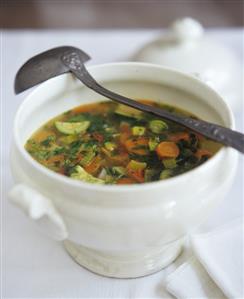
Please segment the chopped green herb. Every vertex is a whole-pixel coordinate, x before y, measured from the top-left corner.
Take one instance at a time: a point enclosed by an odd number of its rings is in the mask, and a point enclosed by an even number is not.
[[[96,155],[95,152],[91,151],[90,151],[86,153],[85,156],[81,159],[80,164],[83,166],[85,166],[89,164],[90,162],[91,164],[91,162],[95,156]]]
[[[49,147],[54,140],[55,142],[55,136],[52,135],[48,136],[45,140],[41,141],[41,143],[40,144],[45,147]]]
[[[41,164],[53,171],[72,178],[92,183],[105,184],[133,184],[163,180],[180,174],[190,170],[202,164],[218,151],[220,145],[181,126],[173,122],[155,118],[152,114],[142,112],[123,105],[119,105],[111,101],[106,101],[74,108],[49,121],[40,128],[27,142],[25,146],[30,155]],[[170,106],[149,102],[153,106],[160,107],[175,114],[195,117],[190,114]]]

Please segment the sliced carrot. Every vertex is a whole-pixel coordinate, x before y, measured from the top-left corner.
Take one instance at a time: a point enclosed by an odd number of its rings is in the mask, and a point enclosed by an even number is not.
[[[92,163],[90,163],[83,168],[89,173],[93,175],[95,175],[99,170],[102,166],[102,164],[103,160],[101,156],[97,155],[91,162]]]
[[[135,138],[129,139],[125,141],[125,146],[128,152],[140,155],[147,155],[148,153],[148,148],[147,150],[149,139],[145,137],[138,137],[140,138]]]
[[[128,153],[124,152],[121,152],[117,155],[113,155],[109,157],[109,160],[116,165],[120,165],[123,166],[127,164],[129,160],[129,156]]]
[[[180,151],[178,146],[173,142],[169,142],[166,141],[162,142],[157,146],[156,151],[159,157],[162,158],[175,158],[179,155]]]
[[[125,145],[125,143],[128,139],[130,136],[130,134],[126,133],[121,133],[119,138],[121,145]]]
[[[199,159],[200,159],[204,156],[208,156],[208,157],[212,156],[212,153],[210,151],[203,149],[198,149],[196,153],[195,152],[195,156]]]
[[[95,104],[89,104],[87,105],[82,105],[77,107],[73,109],[72,108],[72,113],[76,114],[89,112],[94,111],[94,108],[98,106],[94,105]]]
[[[129,124],[124,122],[124,124],[123,122],[120,126],[120,131],[121,133],[119,139],[121,144],[124,145],[126,141],[131,135],[131,129],[129,125]]]
[[[131,129],[130,125],[126,122],[122,122],[120,126],[120,131],[123,133],[131,133]]]
[[[134,179],[138,182],[143,183],[144,181],[144,170],[140,169],[135,170],[128,168],[127,167],[127,172],[128,176]]]
[[[178,132],[180,133],[176,133],[169,136],[169,140],[175,142],[177,142],[181,140],[189,141],[190,140],[190,136],[189,133],[185,132]]]
[[[121,184],[119,185],[126,184],[133,184],[137,182],[131,178],[119,178],[121,179],[117,180],[117,184]]]
[[[107,161],[111,163],[111,166],[120,165],[118,166],[123,166],[127,165],[128,161],[129,161],[129,157],[128,153],[124,151],[120,151],[119,153],[115,155],[106,149],[104,148],[101,149],[105,155],[107,159]]]

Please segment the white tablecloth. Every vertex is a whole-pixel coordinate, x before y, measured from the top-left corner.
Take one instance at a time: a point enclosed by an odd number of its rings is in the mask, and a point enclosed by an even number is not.
[[[153,275],[137,279],[110,279],[93,274],[74,263],[64,250],[60,244],[38,233],[22,213],[14,207],[8,203],[6,194],[13,184],[9,167],[9,152],[11,140],[11,132],[14,115],[19,105],[28,92],[15,97],[13,90],[13,82],[16,71],[25,60],[37,53],[52,47],[60,45],[72,45],[82,48],[93,57],[91,64],[128,60],[131,55],[138,48],[155,37],[160,32],[156,30],[104,31],[75,30],[71,31],[2,31],[1,46],[1,103],[2,112],[1,119],[2,123],[1,166],[1,235],[3,243],[1,265],[3,272],[3,278],[2,293],[4,298],[18,298],[22,297],[37,298],[57,297],[82,298],[172,298],[164,289],[163,283],[164,277],[184,261],[190,253],[188,249],[178,258],[176,262],[167,268]],[[243,211],[243,189],[242,185],[243,175],[243,158],[241,158],[234,185],[231,191],[218,209],[214,211],[204,226],[210,229],[242,215]],[[233,48],[242,63],[243,47],[243,30],[239,29],[231,30],[221,30],[209,31],[208,34],[214,38]],[[236,114],[237,128],[241,130],[243,110]]]

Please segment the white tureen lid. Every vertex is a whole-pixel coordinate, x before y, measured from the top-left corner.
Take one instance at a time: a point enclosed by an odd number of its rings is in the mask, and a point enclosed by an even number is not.
[[[176,21],[171,25],[168,32],[157,39],[146,45],[133,57],[135,61],[140,61],[163,65],[191,74],[195,74],[218,91],[223,96],[233,109],[237,109],[241,104],[241,69],[235,56],[231,50],[209,38],[204,34],[204,30],[201,24],[195,20],[190,18],[185,18]]]

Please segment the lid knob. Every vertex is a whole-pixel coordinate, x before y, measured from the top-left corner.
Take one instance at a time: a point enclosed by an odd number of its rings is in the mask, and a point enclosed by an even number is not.
[[[180,42],[191,41],[195,40],[202,36],[204,31],[203,26],[197,21],[191,18],[182,18],[184,19],[179,19],[172,23],[170,27],[172,35]]]

